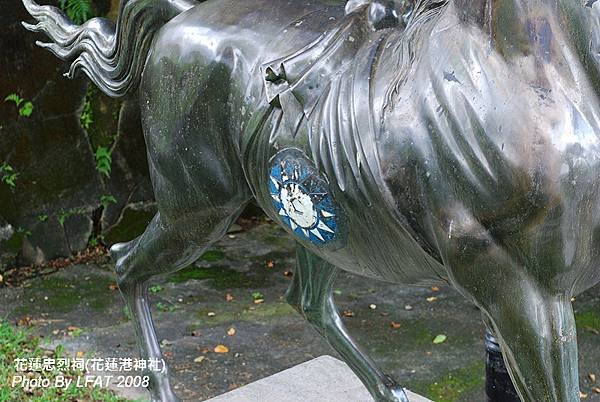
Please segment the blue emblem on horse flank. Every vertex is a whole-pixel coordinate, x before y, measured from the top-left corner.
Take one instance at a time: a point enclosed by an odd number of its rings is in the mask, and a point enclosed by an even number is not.
[[[338,228],[338,218],[335,205],[330,195],[327,182],[319,175],[310,162],[300,151],[291,149],[283,151],[275,158],[270,171],[269,184],[269,189],[272,202],[281,221],[291,228],[294,234],[303,240],[307,240],[316,245],[324,245],[336,239]]]

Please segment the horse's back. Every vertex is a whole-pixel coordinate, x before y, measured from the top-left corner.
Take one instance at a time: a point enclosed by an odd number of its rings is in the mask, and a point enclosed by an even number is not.
[[[285,0],[261,0],[250,2],[239,0],[209,0],[179,15],[164,26],[160,31],[155,44],[153,58],[174,57],[186,52],[196,58],[199,52],[210,61],[219,61],[227,51],[234,49],[247,65],[251,67],[261,59],[268,58],[276,48],[281,52],[290,51],[318,37],[328,27],[314,15],[325,15],[333,21],[344,16],[344,1],[322,1],[304,2]],[[302,27],[301,36],[289,37],[289,27]]]

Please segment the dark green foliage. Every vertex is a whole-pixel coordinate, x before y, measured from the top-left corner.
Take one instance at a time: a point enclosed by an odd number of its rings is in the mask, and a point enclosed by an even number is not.
[[[67,16],[76,24],[81,24],[94,16],[94,9],[92,4],[92,0],[58,0],[59,5],[62,10],[66,12]]]
[[[100,202],[103,208],[105,209],[111,204],[115,204],[117,203],[117,199],[112,195],[102,195],[100,199]]]
[[[107,148],[103,146],[99,146],[95,152],[96,166],[96,170],[107,177],[110,177],[112,160],[111,153],[112,151]]]
[[[3,162],[0,166],[0,181],[1,181],[13,189],[16,185],[16,180],[18,175],[15,171],[13,167],[8,164],[7,162]]]
[[[91,100],[94,94],[94,90],[92,85],[89,85],[87,90],[83,108],[80,118],[81,125],[86,131],[90,128],[93,122],[93,113]]]
[[[27,117],[31,116],[34,108],[31,101],[27,101],[19,96],[18,94],[14,93],[8,95],[5,99],[5,101],[14,103],[18,109],[19,116]]]
[[[72,216],[85,214],[86,212],[84,208],[77,208],[67,211],[61,210],[61,211],[58,217],[59,225],[64,226],[66,219]]]

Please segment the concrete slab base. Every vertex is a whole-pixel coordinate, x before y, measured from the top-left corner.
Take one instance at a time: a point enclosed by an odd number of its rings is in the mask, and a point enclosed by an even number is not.
[[[314,359],[211,399],[207,402],[341,402],[373,402],[372,398],[360,381],[347,365],[339,360],[325,355]],[[428,399],[408,391],[406,392],[410,402],[433,402]]]

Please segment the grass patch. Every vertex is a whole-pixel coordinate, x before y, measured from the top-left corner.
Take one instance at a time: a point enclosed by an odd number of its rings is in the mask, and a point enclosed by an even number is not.
[[[51,351],[42,350],[39,345],[39,339],[31,335],[28,331],[13,327],[5,322],[0,322],[0,385],[0,401],[23,401],[38,402],[61,401],[99,401],[118,402],[127,400],[119,397],[110,391],[99,388],[78,388],[74,385],[78,376],[83,374],[73,370],[60,372],[56,370],[43,372],[19,373],[24,376],[34,378],[39,376],[49,379],[51,384],[59,374],[75,380],[68,388],[38,388],[28,391],[18,386],[14,388],[10,386],[15,375],[14,360],[18,358],[51,358],[58,359],[63,357],[61,348]]]

